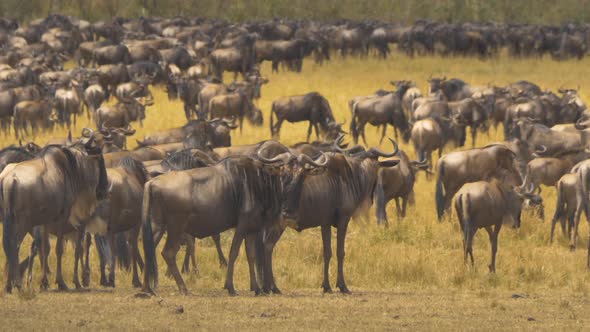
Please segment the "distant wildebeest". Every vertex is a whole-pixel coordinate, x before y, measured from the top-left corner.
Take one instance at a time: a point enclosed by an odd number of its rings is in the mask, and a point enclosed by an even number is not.
[[[195,137],[204,142],[206,147],[208,144],[211,148],[231,146],[231,141],[230,130],[238,128],[233,123],[220,119],[215,119],[211,120],[192,120],[180,128],[174,128],[150,134],[146,136],[142,141],[136,140],[139,147],[181,142],[190,137]]]
[[[312,131],[312,127],[315,128],[316,136],[320,138],[320,127],[328,139],[334,139],[342,132],[341,125],[335,121],[330,105],[327,99],[317,92],[311,92],[304,95],[285,97],[273,101],[270,118],[270,122],[271,136],[275,137],[279,135],[282,124],[285,120],[292,123],[294,122],[309,121],[306,141],[309,141]],[[273,122],[276,116],[276,124]]]
[[[521,193],[510,186],[498,180],[495,179],[489,182],[483,181],[473,182],[464,184],[454,196],[454,205],[463,234],[464,256],[464,261],[467,266],[468,254],[471,259],[471,264],[474,265],[473,250],[472,245],[475,234],[479,228],[485,228],[490,238],[492,256],[489,268],[490,273],[495,273],[497,247],[498,245],[498,235],[506,217],[510,218],[514,227],[520,227],[521,221],[521,214],[523,201],[527,199],[535,204],[541,201],[541,197],[528,193]]]
[[[240,131],[240,134],[242,131],[244,116],[248,119],[250,123],[256,126],[262,126],[263,122],[262,112],[255,106],[250,98],[243,93],[233,93],[229,94],[218,95],[212,98],[209,103],[210,118],[237,118]]]
[[[50,97],[48,96],[38,101],[23,101],[16,104],[14,108],[13,123],[16,138],[22,138],[26,135],[29,136],[28,128],[30,125],[33,137],[37,135],[39,129],[45,131],[52,130],[56,120],[52,111],[53,109],[53,104]]]
[[[13,287],[21,288],[21,282],[18,269],[20,244],[25,235],[33,231],[33,227],[48,224],[57,224],[58,236],[56,248],[57,262],[56,279],[59,289],[67,289],[62,273],[62,259],[64,246],[63,231],[67,225],[79,226],[98,202],[106,197],[108,183],[103,159],[100,149],[95,146],[92,132],[90,131],[89,139],[72,147],[48,146],[40,151],[37,158],[5,168],[0,179],[0,203],[3,213],[3,246],[7,257],[8,273],[6,289],[9,293]],[[49,262],[44,258],[42,288],[48,288],[47,274]],[[42,247],[46,250],[48,243],[48,234],[44,234]],[[81,243],[77,243],[77,247],[81,250]],[[31,204],[37,208],[30,210]],[[82,253],[77,249],[75,254]],[[77,273],[73,278],[77,279]]]
[[[446,209],[449,210],[452,198],[464,183],[490,180],[493,178],[506,178],[508,184],[519,185],[521,182],[520,175],[515,166],[516,153],[506,146],[499,144],[493,144],[484,147],[452,152],[444,155],[438,160],[437,167],[437,176],[435,197],[437,214],[440,221]],[[504,174],[507,170],[508,174]]]
[[[55,93],[55,107],[58,121],[62,126],[64,123],[69,130],[71,126],[71,117],[74,116],[73,122],[75,126],[76,122],[76,117],[80,114],[81,110],[82,95],[80,83],[74,80],[72,80],[68,89],[59,88]]]
[[[9,164],[13,163],[17,163],[35,158],[36,155],[40,149],[36,144],[32,143],[28,143],[24,146],[9,146],[0,150],[0,175],[5,167]]]
[[[410,139],[416,151],[417,159],[427,161],[429,165],[432,165],[432,152],[438,149],[438,156],[441,157],[443,148],[451,141],[458,147],[464,146],[465,140],[465,124],[458,120],[459,117],[453,117],[452,119],[439,117],[433,118],[425,118],[414,123],[411,130]]]
[[[388,124],[394,127],[396,137],[397,139],[397,128],[401,131],[403,139],[407,142],[409,138],[409,129],[408,120],[402,106],[402,99],[406,91],[410,88],[412,83],[408,81],[403,81],[395,82],[390,82],[398,87],[395,92],[388,93],[382,96],[376,96],[363,99],[355,103],[352,107],[352,116],[350,128],[355,144],[357,144],[359,136],[361,136],[365,145],[367,145],[364,128],[367,123],[376,126],[382,126],[382,132],[380,140],[381,145],[386,133],[386,129]]]
[[[396,143],[392,140],[394,151],[390,153],[385,153],[374,148],[367,151],[362,151],[350,156],[339,153],[333,153],[325,162],[325,170],[314,176],[307,176],[308,172],[302,169],[293,175],[292,185],[287,187],[281,211],[282,218],[287,221],[294,221],[293,229],[300,231],[310,228],[321,227],[324,261],[323,290],[328,293],[332,291],[329,279],[329,263],[332,255],[331,242],[331,228],[335,227],[337,231],[337,245],[338,275],[336,285],[342,293],[350,293],[345,281],[344,274],[345,241],[350,218],[369,202],[372,197],[380,167],[395,167],[400,160],[388,160],[378,161],[379,157],[391,158],[397,154],[399,150]],[[265,264],[264,291],[279,292],[274,280],[272,269],[272,253],[274,246],[284,231],[283,227],[276,227],[266,234],[264,260]],[[268,163],[286,157],[280,155],[267,161]]]
[[[400,219],[405,217],[407,204],[413,200],[414,190],[414,186],[416,179],[416,173],[420,170],[426,170],[428,164],[424,161],[411,161],[404,151],[400,150],[397,157],[400,161],[397,167],[383,168],[379,168],[377,183],[375,189],[375,199],[377,220],[378,224],[388,224],[386,209],[387,204],[390,200],[395,199],[397,215]]]
[[[143,126],[143,121],[145,118],[145,108],[154,104],[153,100],[142,100],[138,98],[128,98],[122,100],[114,106],[101,106],[96,112],[96,124],[98,128],[107,127],[125,128],[135,121],[139,121],[140,125]]]

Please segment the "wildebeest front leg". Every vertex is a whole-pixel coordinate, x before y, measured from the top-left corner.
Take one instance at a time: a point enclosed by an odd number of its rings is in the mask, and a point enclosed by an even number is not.
[[[140,223],[138,226],[131,230],[129,236],[129,240],[131,245],[132,263],[132,274],[133,272],[132,283],[133,287],[138,288],[142,287],[142,285],[139,277],[138,264],[141,257],[139,252],[138,243],[139,232],[140,228]]]
[[[383,127],[383,131],[381,131],[381,138],[379,140],[379,144],[380,146],[382,142],[383,144],[383,139],[385,138],[385,134],[387,131],[387,124],[384,124]],[[395,134],[395,138],[397,141],[397,128],[395,127],[393,127],[393,131]]]
[[[234,270],[235,262],[239,253],[239,250],[244,237],[241,230],[236,229],[232,242],[230,251],[228,267],[226,275],[226,279],[224,287],[232,297],[233,296],[237,295],[234,287],[233,280],[233,274]]]
[[[324,276],[322,286],[325,293],[331,293],[332,291],[330,284],[329,277],[329,265],[332,254],[331,243],[331,225],[322,225],[321,230],[323,245],[324,267]]]
[[[216,235],[211,236],[215,244],[217,252],[220,265],[220,266],[225,267],[227,267],[227,261],[225,257],[222,249],[221,244],[220,234],[216,234]]]
[[[56,282],[59,290],[65,291],[69,289],[65,282],[63,278],[62,271],[62,261],[64,250],[64,237],[62,227],[61,226],[59,230],[57,235],[56,252],[57,259],[56,274]]]
[[[85,236],[84,247],[84,253],[85,257],[84,262],[82,278],[82,283],[83,287],[89,287],[91,269],[90,268],[89,257],[92,240],[91,234],[87,233]]]
[[[491,263],[489,267],[490,274],[491,273],[495,273],[495,267],[497,250],[498,240],[498,235],[502,225],[501,223],[494,226],[493,231],[491,226],[485,228],[488,232],[490,238],[491,246]]]
[[[117,258],[116,251],[115,233],[112,233],[108,235],[108,239],[111,250],[110,251],[111,257],[109,257],[110,265],[109,275],[107,283],[108,288],[109,287],[115,287],[115,280],[116,260],[116,256]]]
[[[245,242],[246,254],[248,263],[250,280],[250,290],[254,292],[256,296],[261,294],[261,290],[256,277],[256,265],[255,242],[257,234],[255,233],[248,233],[245,238]]]
[[[83,227],[78,233],[76,237],[75,250],[75,258],[74,269],[73,282],[77,290],[82,288],[79,278],[79,265],[83,265],[83,241],[85,232]]]
[[[306,142],[309,142],[312,132],[312,130],[313,124],[311,120],[310,119],[309,124],[307,134]]]
[[[48,277],[49,273],[48,258],[50,249],[49,236],[46,226],[42,226],[41,233],[42,240],[41,243],[41,248],[40,257],[42,269],[41,290],[45,290],[49,288],[49,284]]]
[[[280,294],[281,292],[276,285],[272,268],[272,256],[274,248],[276,244],[284,232],[284,228],[277,225],[269,230],[264,241],[264,255],[265,273],[263,289],[264,293],[268,293],[271,291],[276,294]]]
[[[338,271],[337,282],[336,286],[339,288],[342,293],[349,294],[351,293],[347,287],[345,281],[344,274],[343,269],[344,271],[345,246],[345,242],[347,230],[348,223],[350,218],[346,217],[343,221],[338,224],[337,233],[337,249]]]

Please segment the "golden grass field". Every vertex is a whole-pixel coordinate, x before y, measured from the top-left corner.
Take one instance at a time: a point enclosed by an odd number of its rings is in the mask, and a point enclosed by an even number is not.
[[[487,235],[482,231],[476,236],[474,250],[476,270],[467,270],[463,264],[462,240],[457,220],[452,218],[438,224],[434,206],[434,179],[428,180],[421,174],[416,186],[416,206],[410,207],[407,218],[400,222],[396,221],[393,201],[388,206],[390,227],[377,226],[373,211],[370,220],[353,220],[349,228],[346,250],[345,273],[352,295],[321,295],[322,258],[320,229],[297,233],[289,229],[277,245],[274,262],[277,282],[284,294],[255,298],[248,290],[247,264],[243,252],[238,260],[235,281],[240,297],[229,297],[222,288],[226,271],[219,267],[212,240],[197,241],[198,274],[184,276],[192,296],[179,296],[174,281],[164,277],[165,263],[159,258],[161,279],[157,297],[147,299],[135,298],[137,291],[131,288],[130,275],[125,272],[117,272],[117,288],[113,291],[98,288],[97,259],[93,249],[93,270],[91,291],[70,293],[38,292],[39,270],[35,271],[34,289],[17,295],[0,294],[1,328],[50,330],[68,328],[144,330],[150,329],[173,330],[195,328],[205,330],[237,329],[334,330],[338,329],[397,330],[450,330],[565,329],[584,330],[590,326],[590,272],[585,268],[588,227],[585,221],[581,222],[578,251],[571,253],[558,228],[555,243],[549,244],[549,220],[542,222],[527,214],[520,229],[503,228],[500,236],[496,275],[488,274],[490,249]],[[590,60],[557,62],[546,59],[509,59],[504,57],[487,61],[468,58],[409,58],[395,53],[389,60],[334,59],[321,67],[306,60],[303,73],[271,74],[269,65],[263,65],[263,75],[271,80],[263,87],[259,105],[266,116],[263,128],[254,128],[247,124],[242,135],[234,131],[233,144],[253,143],[269,138],[268,118],[272,100],[282,96],[318,91],[328,98],[338,121],[351,120],[347,102],[353,96],[368,94],[379,88],[389,89],[389,80],[411,79],[426,93],[426,80],[430,74],[461,78],[475,85],[503,85],[525,78],[549,89],[580,86],[583,99],[590,102]],[[157,130],[183,125],[185,119],[180,102],[169,102],[162,90],[155,89],[156,105],[150,108],[143,128],[137,128],[136,138]],[[307,124],[294,125],[285,123],[280,140],[288,145],[305,139]],[[555,203],[554,189],[546,188],[543,192],[547,218],[552,216]],[[70,281],[73,268],[73,250],[68,247],[65,265],[66,281]],[[502,139],[501,132],[492,130],[489,137],[481,137],[478,146]],[[369,144],[378,144],[377,130],[368,128]],[[227,256],[231,237],[230,231],[221,237]],[[2,137],[0,147],[16,143],[13,137]],[[80,118],[75,132],[80,131],[88,120]],[[332,282],[335,283],[336,257],[332,261]],[[412,158],[415,153],[410,146],[401,144]],[[37,143],[44,144],[50,135],[36,138]],[[65,136],[66,132],[60,129],[54,136]],[[53,271],[55,259],[52,251],[51,264]],[[21,257],[29,250],[24,244]],[[4,256],[0,255],[0,265],[4,265]]]

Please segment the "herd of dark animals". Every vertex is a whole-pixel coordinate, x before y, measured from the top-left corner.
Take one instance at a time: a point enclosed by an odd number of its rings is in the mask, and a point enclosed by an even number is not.
[[[116,263],[132,271],[132,285],[153,294],[158,282],[156,247],[164,238],[162,256],[181,293],[188,293],[182,274],[196,269],[195,238],[213,237],[221,265],[227,265],[225,288],[232,295],[234,266],[241,244],[245,243],[252,292],[279,293],[273,274],[273,249],[287,227],[298,230],[321,227],[324,263],[323,291],[330,292],[331,227],[337,228],[337,288],[348,294],[344,274],[345,240],[349,221],[375,203],[378,223],[387,224],[386,204],[394,199],[398,218],[405,218],[407,205],[412,203],[417,172],[436,173],[435,200],[439,220],[454,206],[463,232],[465,263],[473,263],[472,244],[475,232],[482,227],[489,233],[492,250],[490,271],[494,273],[498,234],[505,220],[518,227],[523,206],[534,206],[544,219],[540,185],[557,187],[558,199],[550,237],[558,221],[574,250],[582,212],[589,218],[588,186],[590,181],[589,114],[576,89],[560,89],[557,94],[525,80],[502,86],[474,86],[458,78],[430,77],[426,96],[412,81],[393,80],[394,91],[381,89],[370,95],[351,98],[349,132],[334,118],[329,101],[318,92],[275,99],[270,110],[270,137],[278,138],[283,122],[309,121],[306,141],[288,147],[273,139],[249,145],[231,146],[231,130],[241,129],[244,118],[255,126],[263,125],[262,113],[255,103],[268,80],[262,77],[257,64],[271,60],[273,72],[282,69],[301,71],[304,57],[311,56],[320,64],[332,54],[366,56],[371,48],[385,58],[392,43],[407,53],[491,56],[504,46],[515,56],[540,56],[547,53],[558,59],[585,55],[588,26],[567,24],[560,27],[530,25],[448,24],[420,21],[409,27],[385,23],[341,21],[329,24],[310,21],[273,21],[230,25],[222,20],[141,18],[134,20],[120,19],[91,23],[61,15],[51,15],[21,28],[16,21],[0,17],[0,130],[6,135],[13,133],[21,140],[56,126],[69,127],[85,112],[97,129],[85,128],[79,137],[54,138],[42,147],[32,142],[0,150],[0,204],[3,226],[3,246],[7,261],[6,291],[22,287],[24,275],[30,287],[35,258],[38,254],[42,269],[41,288],[48,289],[50,235],[56,236],[56,280],[59,290],[68,289],[61,270],[65,239],[75,243],[74,285],[79,289],[90,284],[90,248],[93,234],[100,259],[101,285],[114,287]],[[154,100],[149,87],[164,86],[169,98],[183,101],[186,125],[153,133],[137,141],[138,148],[127,150],[126,138],[135,134],[132,123],[141,124]],[[418,159],[414,161],[392,141],[392,152],[357,145],[360,138],[366,145],[365,130],[367,123],[381,130],[381,144],[390,125],[396,136],[413,145]],[[476,135],[502,123],[506,140],[476,149]],[[219,233],[235,228],[228,260],[223,255]],[[29,258],[19,262],[20,245],[27,233],[33,237]],[[468,126],[474,147],[441,155],[446,145],[463,147]],[[182,245],[188,248],[180,271],[176,263],[176,256]],[[225,85],[220,77],[227,71],[236,73],[233,82]],[[80,66],[65,72],[63,63],[74,58]],[[139,234],[143,234],[143,259],[138,246]],[[440,157],[435,168],[431,162],[434,150]],[[117,101],[112,107],[104,104],[113,96]],[[308,143],[314,131],[319,141]],[[348,133],[354,145],[343,142]]]

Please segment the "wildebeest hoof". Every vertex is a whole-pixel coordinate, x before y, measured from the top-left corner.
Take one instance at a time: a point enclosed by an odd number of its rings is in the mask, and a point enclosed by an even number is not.
[[[134,280],[132,282],[133,287],[136,288],[140,288],[142,287],[142,283],[137,279],[134,278]]]
[[[48,278],[44,278],[41,280],[41,284],[40,286],[41,290],[47,290],[49,287],[49,283],[47,279]]]
[[[351,292],[347,287],[346,285],[341,285],[343,286],[338,286],[339,288],[341,293],[344,294],[351,294]]]
[[[266,295],[268,294],[263,293],[260,288],[257,289],[253,290],[255,295],[255,296]]]
[[[56,283],[58,286],[58,290],[61,291],[69,291],[69,287],[66,285],[64,281],[57,281]]]
[[[494,267],[490,265],[488,266],[489,270],[489,273],[495,273],[495,267]]]
[[[273,293],[276,294],[282,294],[282,292],[277,287],[273,287],[272,290]]]
[[[570,251],[573,252],[577,249],[576,248],[574,245],[570,245]]]
[[[83,289],[82,288],[82,286],[79,281],[74,281],[75,287],[77,290]]]
[[[323,292],[326,293],[331,294],[332,292],[332,290],[330,286],[323,286]]]

